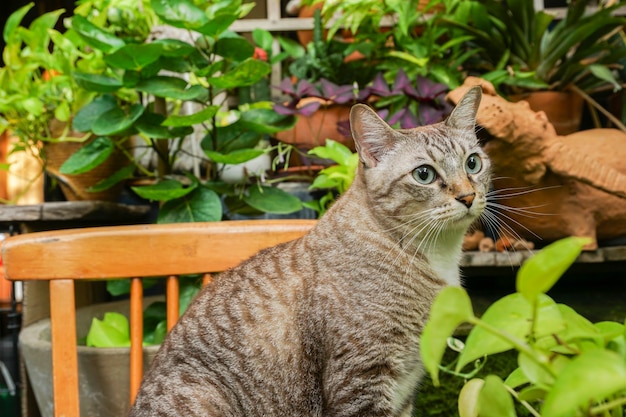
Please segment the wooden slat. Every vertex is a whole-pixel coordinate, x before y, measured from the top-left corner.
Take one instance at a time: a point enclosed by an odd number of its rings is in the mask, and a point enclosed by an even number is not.
[[[132,404],[139,390],[143,374],[143,284],[141,278],[131,278],[130,309],[131,343],[130,358],[130,403]]]
[[[43,277],[50,279],[62,279],[66,277],[97,278],[112,278],[134,276],[163,276],[222,271],[234,266],[263,248],[298,238],[313,227],[315,220],[257,220],[253,221],[238,221],[157,225],[140,225],[56,231],[17,236],[7,240],[3,245],[3,254],[18,246],[24,246],[20,250],[11,254],[12,260],[4,267],[8,279],[19,280],[37,279]],[[107,248],[107,256],[102,256],[103,247]]]
[[[178,319],[179,313],[179,281],[178,276],[174,276],[167,277],[166,290],[166,294],[167,306],[166,310],[167,324],[167,330],[169,331],[175,324]]]
[[[208,273],[203,274],[202,285],[203,286],[207,285],[211,283],[213,279],[212,275]]]
[[[55,417],[79,417],[78,378],[76,335],[76,327],[74,281],[70,279],[50,281],[51,334],[53,379],[54,411]]]

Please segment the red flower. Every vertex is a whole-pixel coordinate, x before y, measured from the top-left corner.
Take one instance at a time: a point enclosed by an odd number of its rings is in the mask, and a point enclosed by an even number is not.
[[[268,60],[268,56],[267,52],[263,49],[259,47],[255,47],[253,57],[253,59],[255,59],[267,62]]]

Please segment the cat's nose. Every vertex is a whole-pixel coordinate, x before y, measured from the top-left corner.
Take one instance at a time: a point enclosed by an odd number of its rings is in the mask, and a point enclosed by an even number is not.
[[[470,194],[466,194],[458,196],[455,199],[465,205],[468,209],[471,207],[475,197],[476,193],[468,193]]]

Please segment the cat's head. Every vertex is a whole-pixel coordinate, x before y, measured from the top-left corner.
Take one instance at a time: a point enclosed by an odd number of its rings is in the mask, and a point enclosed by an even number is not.
[[[490,177],[490,162],[479,145],[475,132],[476,114],[481,97],[481,90],[478,86],[469,90],[453,111],[446,121],[432,125],[402,130],[394,130],[366,105],[357,105],[353,107],[350,118],[353,138],[361,161],[358,174],[365,187],[369,204],[379,217],[383,217],[394,223],[405,224],[412,229],[408,233],[426,237],[432,234],[453,230],[464,232],[480,215],[485,206]]]

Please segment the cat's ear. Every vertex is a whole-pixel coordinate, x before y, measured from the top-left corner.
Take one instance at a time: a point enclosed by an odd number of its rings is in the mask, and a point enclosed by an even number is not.
[[[375,111],[368,106],[363,104],[357,104],[352,107],[350,114],[350,123],[352,135],[355,142],[355,146],[361,160],[367,168],[376,166],[382,156],[392,148],[396,133],[385,121],[381,119]]]
[[[482,95],[482,90],[480,86],[475,86],[470,88],[459,102],[445,122],[446,125],[450,127],[473,131],[476,123],[476,117]]]

